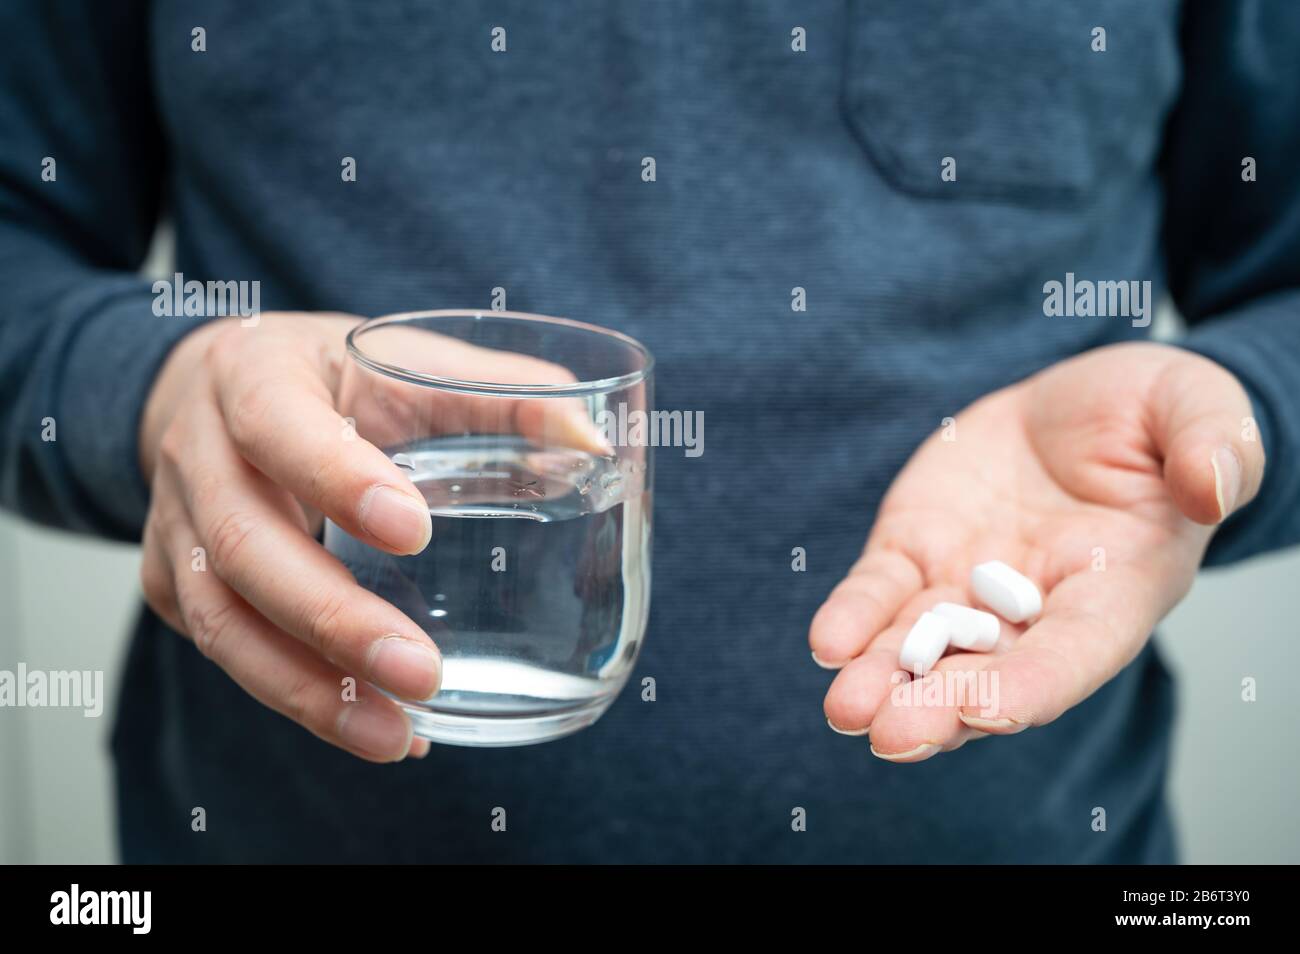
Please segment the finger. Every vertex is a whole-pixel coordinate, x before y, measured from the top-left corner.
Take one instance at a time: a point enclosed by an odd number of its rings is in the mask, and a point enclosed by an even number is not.
[[[217,397],[228,433],[244,459],[307,505],[321,511],[355,538],[391,553],[410,554],[421,552],[432,536],[428,505],[405,474],[380,449],[357,437],[350,424],[335,410],[316,351],[309,348],[269,347],[260,352],[236,346],[237,336],[257,333],[249,329],[232,329],[232,333],[215,344],[209,353],[216,367]]]
[[[423,759],[428,755],[431,749],[431,743],[426,739],[419,737],[413,737],[408,755],[410,757],[418,759]]]
[[[889,692],[880,703],[871,728],[871,749],[874,755],[888,761],[909,763],[926,760],[942,752],[953,751],[972,739],[984,736],[983,731],[966,725],[960,719],[961,705],[969,704],[986,713],[996,704],[996,680],[989,680],[987,670],[996,666],[998,656],[979,653],[960,653],[943,658],[924,678],[907,681],[905,672],[896,674]]]
[[[845,666],[838,674],[828,690],[824,703],[824,711],[831,728],[843,734],[862,735],[874,730],[874,718],[893,687],[910,678],[899,666],[899,652],[908,631],[921,614],[940,601],[959,599],[959,588],[945,585],[928,589],[912,597],[886,628],[867,645],[864,652]]]
[[[243,462],[222,429],[216,408],[195,408],[189,440],[177,463],[168,458],[156,478],[168,482],[163,492],[173,492],[187,504],[189,518],[216,574],[273,624],[349,671],[357,672],[402,698],[424,700],[436,693],[441,679],[441,658],[425,632],[397,608],[357,584],[343,565],[303,531],[303,513],[293,498]]]
[[[565,396],[520,398],[423,388],[377,374],[351,375],[352,365],[345,369],[340,406],[361,409],[357,415],[372,442],[382,444],[405,444],[414,439],[443,434],[480,433],[517,433],[543,446],[571,447],[601,456],[614,452],[593,422],[583,399]],[[376,327],[356,340],[355,345],[367,358],[431,379],[495,387],[556,388],[579,383],[575,374],[567,367],[529,355],[478,345],[430,330],[397,322]]]
[[[809,639],[814,660],[825,668],[839,669],[862,653],[870,641],[891,623],[903,605],[920,591],[923,584],[922,574],[912,560],[895,549],[868,550],[854,566],[844,580],[837,585],[815,615],[810,628]]]
[[[145,602],[169,627],[179,632],[184,626],[176,599],[173,570],[170,555],[162,533],[159,528],[159,518],[156,509],[150,513],[145,525],[142,538],[142,555],[140,569],[140,582]]]
[[[960,717],[967,726],[993,734],[1011,734],[1050,722],[1088,697],[1136,657],[1163,611],[1161,585],[1147,573],[1132,567],[1112,567],[1102,574],[1082,573],[1063,580],[1049,595],[1040,620],[1026,630],[1008,652],[993,659],[997,678],[997,701],[995,706],[963,705]]]
[[[303,726],[322,739],[370,761],[389,762],[403,758],[412,748],[412,724],[398,706],[364,681],[345,682],[349,674],[326,661],[303,644],[272,626],[211,572],[193,570],[188,564],[178,564],[175,585],[183,615],[182,633],[188,634],[204,657],[210,659],[256,700]],[[188,553],[194,538],[178,531],[170,546],[176,557]],[[345,700],[344,688],[354,688],[355,701]]]
[[[1216,524],[1254,498],[1262,481],[1265,464],[1265,452],[1256,430],[1251,426],[1252,405],[1245,391],[1232,374],[1210,360],[1191,355],[1188,360],[1171,363],[1159,379],[1153,394],[1153,436],[1164,457],[1164,479],[1181,512],[1200,524]]]

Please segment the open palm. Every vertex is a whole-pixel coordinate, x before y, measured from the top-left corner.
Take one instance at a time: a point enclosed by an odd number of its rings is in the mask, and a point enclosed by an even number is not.
[[[862,557],[814,617],[809,637],[816,661],[839,672],[825,697],[826,716],[837,732],[870,736],[873,752],[892,761],[919,761],[987,734],[1008,734],[1051,721],[1092,693],[1137,655],[1154,626],[1187,593],[1216,523],[1254,497],[1262,476],[1264,452],[1249,425],[1250,401],[1232,374],[1202,357],[1168,346],[1137,342],[1092,351],[977,401],[922,444],[888,490]],[[954,673],[978,674],[983,695],[956,700],[922,686],[905,693],[897,655],[906,632],[920,614],[942,600],[977,605],[968,587],[973,565],[999,559],[1032,578],[1045,595],[1042,615],[1024,626],[1005,623],[995,652],[948,654],[928,677],[934,690]]]

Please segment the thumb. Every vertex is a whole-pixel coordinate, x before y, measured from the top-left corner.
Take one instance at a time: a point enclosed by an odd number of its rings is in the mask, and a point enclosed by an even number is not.
[[[1251,501],[1259,490],[1265,466],[1265,452],[1253,419],[1250,398],[1234,374],[1209,359],[1186,352],[1166,368],[1157,381],[1153,393],[1153,436],[1164,460],[1164,480],[1182,514],[1199,524],[1216,524]]]

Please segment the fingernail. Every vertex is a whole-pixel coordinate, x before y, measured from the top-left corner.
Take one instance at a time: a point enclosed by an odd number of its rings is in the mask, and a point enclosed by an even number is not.
[[[828,726],[835,732],[842,735],[851,736],[861,736],[869,734],[870,726],[859,729],[850,730],[836,726],[828,717],[827,722]]]
[[[1020,723],[1008,718],[991,719],[970,715],[963,713],[959,713],[959,717],[964,724],[973,729],[1001,734],[1014,734],[1024,730],[1030,726],[1026,723]]]
[[[815,664],[824,669],[831,670],[839,670],[846,664],[842,662],[838,663],[833,663],[827,662],[819,658],[815,652],[811,652],[811,657]]]
[[[1225,519],[1235,508],[1241,486],[1242,472],[1240,460],[1233,449],[1225,446],[1216,450],[1212,456],[1212,467],[1214,472],[1216,500],[1218,505],[1220,522]]]
[[[356,749],[382,761],[396,761],[404,757],[410,749],[413,734],[412,727],[408,719],[390,706],[362,701],[347,704],[340,718],[338,729],[339,738],[349,747]]]
[[[390,634],[374,642],[368,651],[367,668],[369,678],[402,697],[413,700],[425,700],[438,691],[441,675],[441,658],[437,650],[429,643],[406,638],[396,634]]]
[[[877,757],[890,762],[918,762],[929,758],[941,751],[943,746],[933,743],[923,743],[913,749],[899,753],[882,753],[871,746],[871,753]]]
[[[579,439],[579,449],[585,449],[593,452],[600,456],[614,456],[616,451],[599,427],[592,421],[585,411],[579,411],[574,416],[573,429]]]
[[[543,429],[548,436],[550,443],[585,451],[598,456],[615,456],[616,450],[606,438],[604,431],[591,417],[584,406],[575,406],[569,401],[549,409],[543,421]]]
[[[399,552],[405,554],[414,554],[423,550],[431,538],[431,522],[427,506],[423,506],[407,495],[387,486],[378,485],[367,491],[360,508],[360,522],[365,530]]]

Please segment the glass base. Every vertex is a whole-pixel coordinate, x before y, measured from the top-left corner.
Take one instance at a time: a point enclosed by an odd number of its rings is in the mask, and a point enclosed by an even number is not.
[[[576,732],[596,722],[610,706],[612,699],[606,698],[582,707],[544,715],[512,716],[491,716],[456,714],[402,705],[412,722],[414,734],[435,743],[474,747],[500,747],[530,745],[554,740]]]

